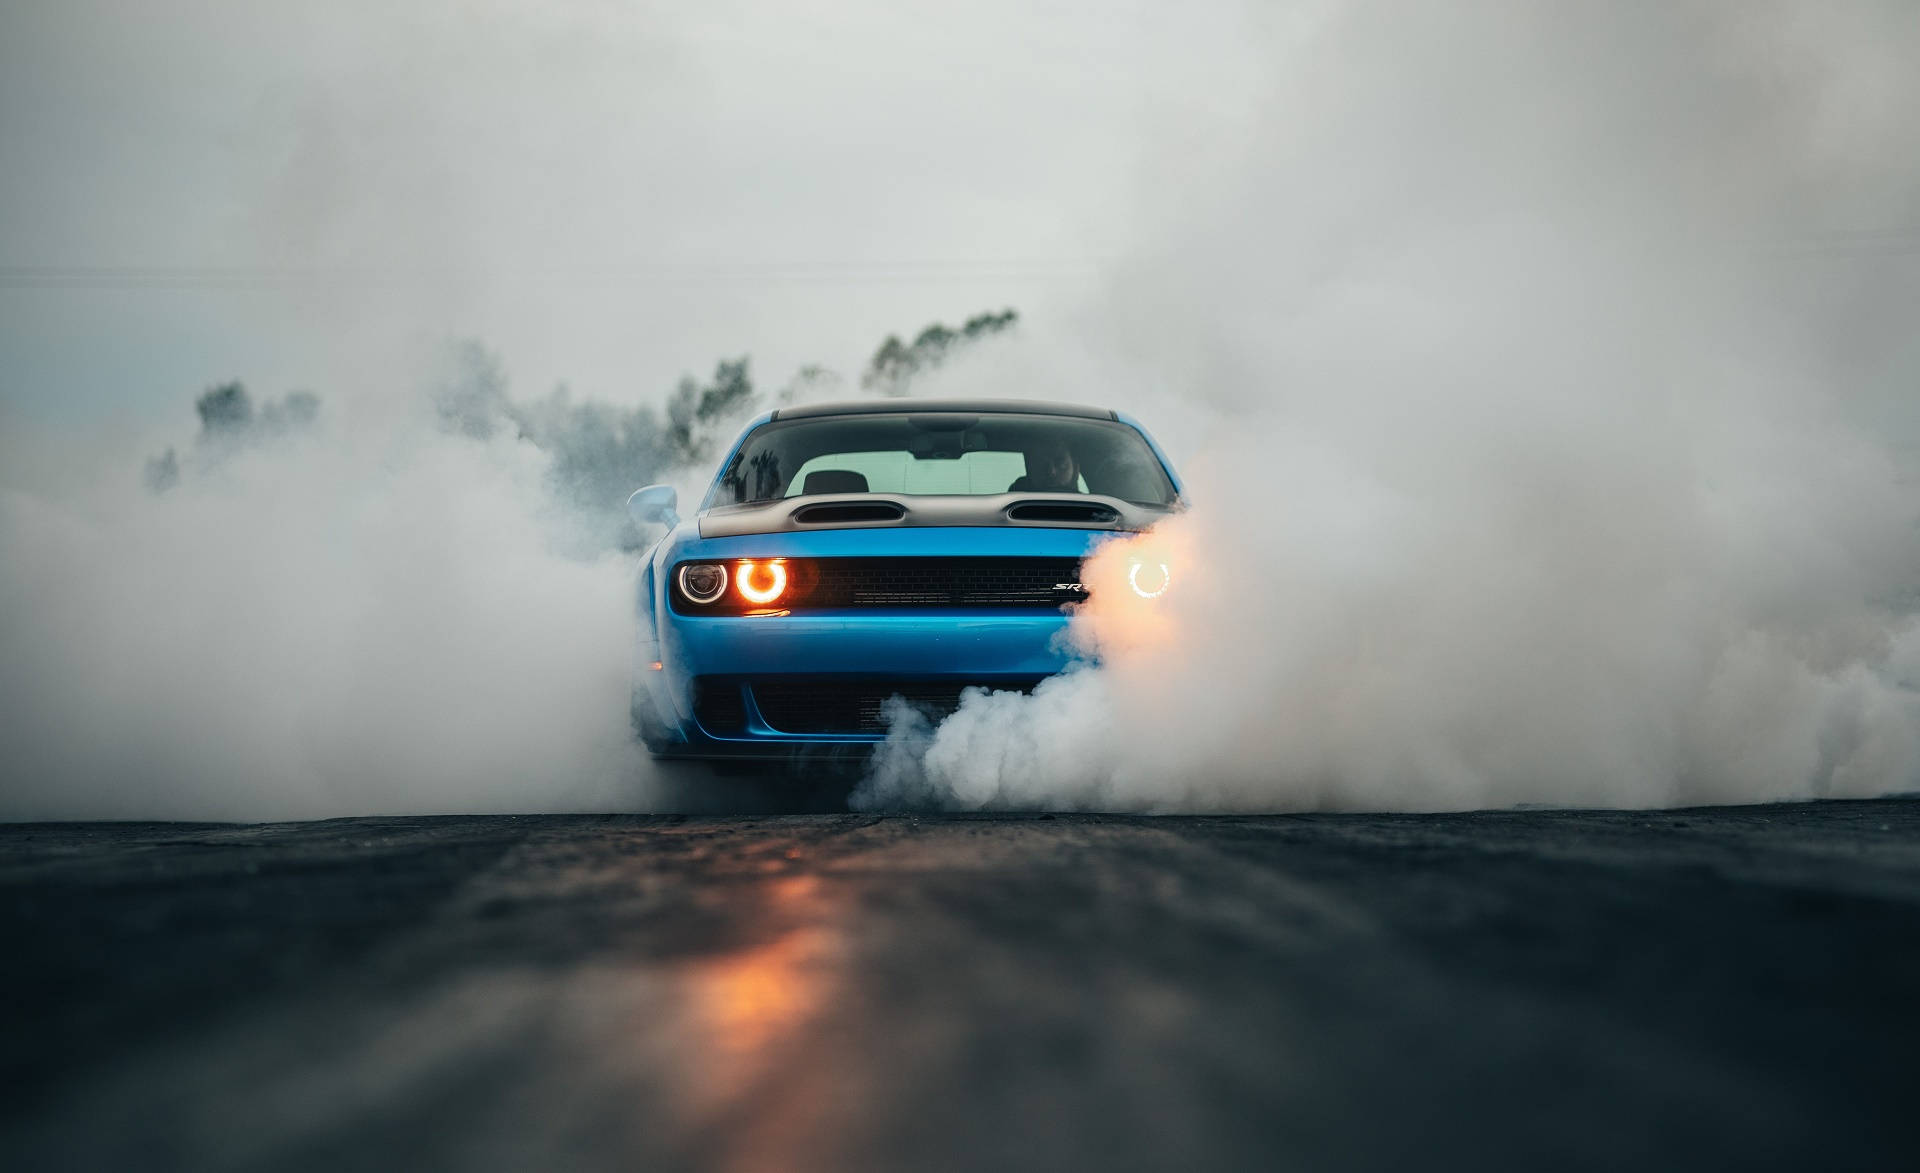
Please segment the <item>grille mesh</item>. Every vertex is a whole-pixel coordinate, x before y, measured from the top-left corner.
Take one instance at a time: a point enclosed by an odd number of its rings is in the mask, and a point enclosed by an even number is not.
[[[1079,560],[1072,558],[844,558],[813,561],[811,580],[797,596],[794,604],[811,608],[1009,607],[1046,608],[1085,600],[1086,594],[1079,586]]]
[[[740,685],[735,681],[702,679],[695,682],[693,700],[695,717],[706,730],[712,733],[729,733],[738,731],[746,725],[745,707]]]
[[[887,733],[884,711],[888,700],[896,695],[937,721],[957,709],[962,690],[969,687],[1030,692],[1040,678],[1024,678],[1015,680],[979,681],[846,681],[811,679],[760,680],[752,684],[753,696],[769,727],[789,733]]]

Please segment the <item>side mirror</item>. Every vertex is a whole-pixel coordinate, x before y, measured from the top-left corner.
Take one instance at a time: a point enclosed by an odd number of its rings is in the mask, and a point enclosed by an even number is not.
[[[634,521],[642,526],[658,524],[670,528],[678,524],[676,489],[668,485],[652,485],[636,491],[629,498],[627,504],[629,514]]]

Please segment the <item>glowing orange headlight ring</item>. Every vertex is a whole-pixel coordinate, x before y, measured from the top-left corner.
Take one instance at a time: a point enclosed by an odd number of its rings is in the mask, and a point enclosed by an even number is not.
[[[743,598],[756,605],[765,605],[773,602],[783,596],[788,584],[788,573],[783,561],[774,560],[766,562],[743,561],[739,563],[735,577],[736,587]]]

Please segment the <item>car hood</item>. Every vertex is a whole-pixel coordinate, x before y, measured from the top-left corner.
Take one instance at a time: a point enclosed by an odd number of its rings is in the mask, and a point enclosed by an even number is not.
[[[997,527],[1132,531],[1144,530],[1167,517],[1171,510],[1093,494],[1008,493],[995,495],[931,496],[868,493],[795,497],[770,502],[712,508],[698,517],[699,536],[706,539],[770,533],[795,533],[839,529],[883,529],[945,527]]]

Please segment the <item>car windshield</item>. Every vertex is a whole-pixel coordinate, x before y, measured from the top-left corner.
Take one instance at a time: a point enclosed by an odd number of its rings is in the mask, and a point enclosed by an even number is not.
[[[892,412],[772,421],[751,433],[720,475],[711,503],[717,505],[761,502],[805,495],[864,493],[923,495],[987,495],[1014,492],[1094,493],[1142,504],[1165,506],[1175,502],[1175,487],[1139,431],[1117,421],[1014,413],[924,413]]]

